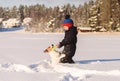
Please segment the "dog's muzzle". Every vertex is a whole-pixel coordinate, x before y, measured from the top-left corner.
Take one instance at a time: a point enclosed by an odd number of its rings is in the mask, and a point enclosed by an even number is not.
[[[44,53],[47,53],[49,51],[46,49],[45,48]]]

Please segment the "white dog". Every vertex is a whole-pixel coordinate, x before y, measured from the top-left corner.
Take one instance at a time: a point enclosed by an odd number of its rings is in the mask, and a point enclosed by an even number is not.
[[[44,52],[49,54],[51,58],[51,63],[54,65],[60,63],[60,59],[63,57],[65,57],[65,54],[62,54],[54,49],[58,48],[56,47],[58,46],[56,46],[52,44],[52,45],[48,47],[48,48],[44,50]]]

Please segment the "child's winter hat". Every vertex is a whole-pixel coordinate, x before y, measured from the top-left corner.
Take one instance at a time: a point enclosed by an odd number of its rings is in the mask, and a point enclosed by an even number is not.
[[[70,19],[65,19],[63,23],[63,27],[64,26],[70,27],[73,26],[73,20],[69,18]]]

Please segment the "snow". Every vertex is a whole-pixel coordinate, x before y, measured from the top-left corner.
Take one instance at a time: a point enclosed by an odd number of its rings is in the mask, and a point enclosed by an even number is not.
[[[36,33],[38,34],[32,33],[23,33],[22,28],[18,28],[20,29],[13,29],[2,32],[0,32],[0,81],[120,81],[120,49],[119,51],[120,45],[120,35],[118,34],[78,34],[78,38],[77,49],[76,53],[73,59],[74,59],[76,63],[74,64],[62,64],[52,65],[50,59],[51,61],[49,54],[44,53],[43,50],[52,44],[56,44],[61,41],[64,35],[65,34],[60,34],[56,33],[52,34],[53,33]],[[58,50],[61,52],[62,48]]]

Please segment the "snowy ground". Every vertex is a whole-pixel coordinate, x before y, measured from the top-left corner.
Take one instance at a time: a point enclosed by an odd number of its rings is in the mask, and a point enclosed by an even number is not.
[[[52,44],[56,44],[60,41],[61,41],[64,35],[65,34],[42,34],[22,33],[18,33],[17,31],[13,31],[5,30],[4,32],[0,32],[0,77],[0,81],[120,81],[120,36],[119,34],[115,35],[109,35],[101,34],[103,35],[97,34],[78,34],[78,38],[77,49],[76,54],[73,59],[75,60],[76,64],[61,64],[54,66],[53,67],[50,63],[50,58],[48,54],[43,53],[43,50],[47,47]]]

